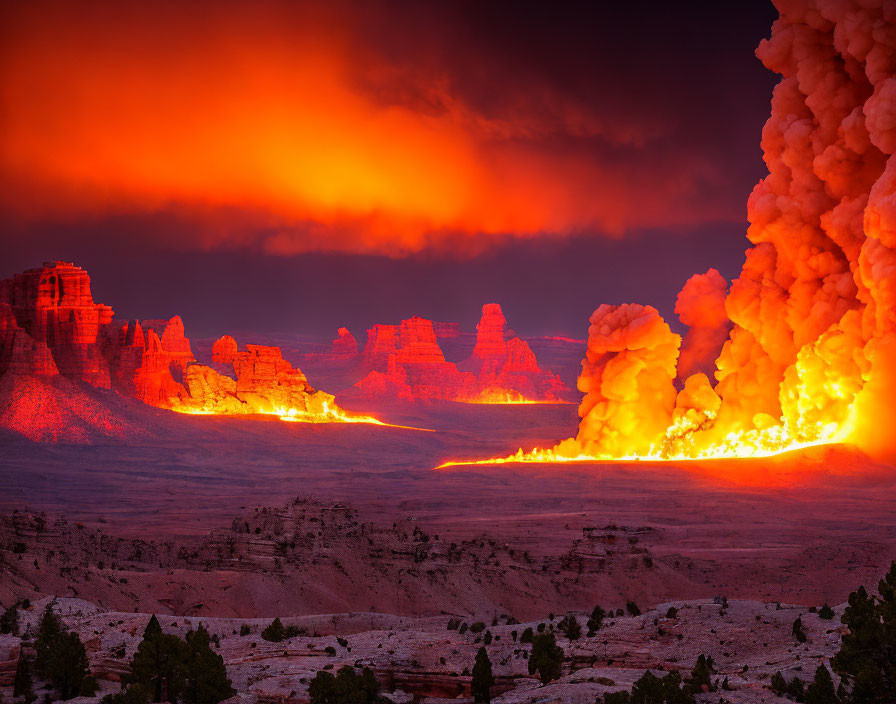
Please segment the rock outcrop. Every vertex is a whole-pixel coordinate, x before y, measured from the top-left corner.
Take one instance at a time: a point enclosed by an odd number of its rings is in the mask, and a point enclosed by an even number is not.
[[[131,321],[119,327],[113,324],[113,308],[93,301],[88,273],[71,262],[45,262],[43,267],[32,269],[0,283],[0,375],[61,376],[75,382],[84,382],[97,388],[112,389],[155,406],[166,407],[186,392],[178,380],[193,358],[189,340],[185,335],[182,320],[176,316],[169,320]]]
[[[101,352],[101,335],[112,321],[113,311],[109,306],[94,303],[91,293],[89,274],[70,262],[45,262],[44,267],[32,269],[0,283],[0,301],[9,305],[17,324],[34,340],[50,349],[55,364],[60,374],[74,380],[81,380],[100,388],[110,388],[111,382],[109,364]]]
[[[394,325],[375,324],[367,332],[367,341],[362,356],[365,367],[372,370],[385,371],[390,356],[398,351],[398,326]]]
[[[337,336],[333,341],[331,347],[331,354],[338,357],[353,357],[358,354],[358,345],[357,341],[350,331],[345,327],[340,327],[337,332]]]
[[[36,341],[23,329],[18,326],[11,307],[5,303],[0,303],[0,377],[8,371],[12,374],[26,374],[46,376],[53,376],[58,375],[58,370],[49,349],[45,343]]]
[[[213,348],[213,363],[220,365],[230,365],[235,377],[225,376],[209,366],[194,364],[188,366],[183,376],[187,394],[175,410],[198,413],[235,414],[265,413],[272,414],[323,414],[336,407],[333,396],[312,388],[303,373],[283,358],[279,346],[246,345],[246,349],[240,352],[235,338],[226,335],[215,342]]]
[[[363,360],[374,370],[355,385],[364,395],[373,398],[391,398],[405,400],[422,400],[433,399],[483,402],[502,399],[542,401],[562,401],[569,390],[555,374],[539,368],[534,354],[526,342],[515,337],[505,341],[505,318],[499,304],[486,304],[477,331],[477,340],[472,356],[460,365],[447,361],[438,343],[433,321],[418,317],[403,320],[400,326],[374,325],[369,332]]]
[[[477,340],[472,356],[460,365],[461,369],[474,373],[477,377],[477,391],[468,400],[486,400],[490,398],[509,398],[534,401],[560,401],[570,392],[567,386],[554,374],[539,367],[534,353],[526,342],[514,336],[507,340],[508,333],[505,329],[506,319],[499,304],[492,303],[483,305],[481,320],[477,326]]]
[[[471,359],[471,365],[472,369],[478,376],[482,374],[497,374],[507,355],[507,346],[505,340],[504,329],[506,321],[500,305],[495,303],[483,304],[481,320],[477,325],[477,339]]]
[[[468,392],[475,386],[475,378],[472,374],[461,372],[454,363],[447,362],[437,342],[432,321],[417,316],[403,321],[398,330],[398,348],[387,356],[385,371],[375,370],[355,385],[367,397],[387,397],[408,400],[451,399]],[[382,339],[382,330],[396,327],[375,325],[373,329],[374,337],[368,337],[368,348],[373,340]],[[394,340],[394,333],[390,332],[389,336]]]

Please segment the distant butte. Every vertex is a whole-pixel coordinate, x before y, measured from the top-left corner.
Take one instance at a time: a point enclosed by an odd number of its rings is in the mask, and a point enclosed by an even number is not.
[[[568,387],[554,374],[539,367],[534,354],[526,342],[513,335],[507,340],[506,320],[499,304],[490,303],[483,306],[481,319],[477,327],[477,337],[472,356],[459,365],[446,361],[437,339],[432,321],[417,317],[402,321],[401,326],[375,325],[369,330],[364,355],[365,363],[373,370],[356,384],[356,388],[371,399],[387,397],[406,400],[436,399],[488,403],[563,401],[569,393]]]

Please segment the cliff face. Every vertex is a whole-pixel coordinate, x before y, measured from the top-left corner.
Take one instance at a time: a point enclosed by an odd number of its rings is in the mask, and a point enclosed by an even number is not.
[[[111,384],[109,364],[101,352],[102,335],[112,322],[113,312],[109,306],[94,303],[91,293],[89,276],[86,271],[67,262],[46,262],[43,267],[29,270],[0,284],[0,300],[10,306],[17,325],[38,343],[43,343],[50,350],[59,373],[71,379],[81,380],[99,388],[110,388]]]
[[[377,357],[371,351],[375,350],[381,355],[387,348],[383,340],[389,340],[389,347],[395,340],[398,331],[396,349],[387,356],[384,372],[376,369],[355,385],[367,397],[381,397],[408,400],[452,399],[475,387],[475,376],[459,371],[456,365],[446,361],[443,353],[437,342],[432,321],[417,316],[403,321],[400,326],[389,326],[375,325],[367,345],[371,352],[368,358],[372,360]]]
[[[84,382],[98,388],[111,388],[155,406],[166,407],[186,392],[177,380],[193,357],[182,320],[177,316],[167,321],[131,321],[122,326],[113,324],[114,313],[111,307],[93,302],[88,272],[71,263],[57,261],[26,271],[0,283],[0,374],[54,376],[58,374],[72,381]]]

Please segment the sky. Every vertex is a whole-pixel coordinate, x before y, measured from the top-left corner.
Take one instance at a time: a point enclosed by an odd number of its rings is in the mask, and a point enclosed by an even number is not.
[[[4,3],[0,20],[0,278],[53,259],[73,260],[91,273],[95,298],[127,317],[183,316],[188,335],[207,336],[234,330],[328,334],[345,324],[363,339],[364,327],[416,315],[474,325],[483,302],[499,302],[517,332],[585,337],[588,316],[600,303],[649,302],[671,320],[675,295],[690,275],[714,266],[728,279],[739,271],[746,246],[746,199],[765,171],[759,143],[775,79],[752,53],[777,14],[765,0],[705,3],[335,2],[60,3],[37,1]]]

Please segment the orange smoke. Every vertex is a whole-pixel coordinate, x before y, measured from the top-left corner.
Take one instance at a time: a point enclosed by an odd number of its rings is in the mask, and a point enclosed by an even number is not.
[[[729,318],[734,324],[715,363],[715,388],[704,373],[692,374],[695,358],[683,355],[677,370],[685,384],[676,397],[674,386],[679,341],[653,309],[634,305],[602,306],[592,315],[587,357],[577,386],[585,392],[578,435],[551,448],[521,452],[500,462],[585,461],[599,459],[672,459],[771,456],[820,444],[850,441],[878,455],[896,451],[896,415],[892,401],[896,380],[896,56],[896,6],[833,0],[778,0],[781,16],[756,53],[768,67],[783,76],[772,97],[772,113],[763,131],[762,146],[770,174],[755,187],[748,203],[750,249],[741,273],[724,299],[724,281],[709,274],[692,278],[683,289],[676,309],[702,346]]]
[[[711,375],[715,369],[715,361],[730,331],[730,322],[724,307],[727,294],[727,283],[717,270],[711,268],[704,274],[696,274],[690,278],[680,292],[676,301],[675,311],[682,323],[690,327],[683,341],[678,365],[678,375],[680,379],[686,379],[694,373],[703,372]]]
[[[712,177],[698,161],[675,169],[696,172],[674,180],[652,167],[600,163],[576,150],[547,149],[540,141],[556,129],[575,136],[600,135],[636,148],[644,137],[596,123],[581,107],[555,102],[558,127],[541,126],[528,115],[485,116],[466,104],[434,75],[425,95],[391,103],[364,86],[393,70],[338,13],[353,14],[358,8],[334,9],[300,3],[216,3],[205,8],[193,3],[73,3],[37,2],[7,4],[4,11],[0,169],[5,184],[0,205],[21,218],[88,217],[101,214],[172,209],[199,220],[195,242],[175,244],[202,247],[253,245],[277,254],[321,249],[401,253],[419,250],[444,237],[460,238],[463,250],[484,246],[479,233],[529,235],[596,227],[615,234],[632,227],[691,223],[733,217],[720,205],[691,203],[694,182]]]

